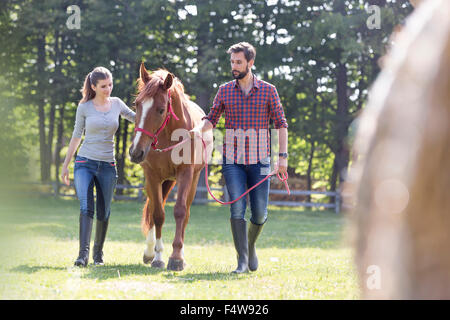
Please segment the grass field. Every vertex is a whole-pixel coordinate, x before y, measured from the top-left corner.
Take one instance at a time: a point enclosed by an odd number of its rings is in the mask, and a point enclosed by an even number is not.
[[[191,210],[191,218],[186,231],[185,254],[187,265],[184,271],[178,272],[156,269],[142,263],[144,238],[140,231],[142,202],[113,202],[112,214],[104,250],[105,266],[72,267],[78,252],[78,201],[49,198],[36,198],[9,205],[4,203],[1,208],[0,299],[269,299],[359,299],[357,281],[352,261],[352,250],[341,241],[344,219],[333,212],[270,208],[269,219],[257,244],[260,267],[256,272],[240,275],[229,274],[236,266],[236,259],[229,223],[229,208],[217,205],[193,206]],[[164,259],[166,263],[171,252],[174,233],[173,204],[168,204],[166,208],[166,221],[163,229]]]

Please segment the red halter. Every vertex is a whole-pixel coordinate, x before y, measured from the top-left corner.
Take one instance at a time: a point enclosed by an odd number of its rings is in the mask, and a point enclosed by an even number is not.
[[[158,136],[162,131],[165,127],[170,119],[172,115],[176,120],[180,120],[179,119],[174,112],[172,106],[171,96],[171,92],[169,88],[168,90],[168,101],[169,99],[168,108],[168,112],[166,117],[163,123],[159,129],[157,130],[155,134],[152,133],[142,128],[135,128],[134,132],[141,132],[147,135],[153,139],[151,146],[154,150],[160,150],[155,148],[158,143]]]

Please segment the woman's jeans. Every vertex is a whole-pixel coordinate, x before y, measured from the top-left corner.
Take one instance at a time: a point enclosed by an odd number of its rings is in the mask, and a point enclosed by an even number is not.
[[[243,164],[227,164],[224,159],[222,169],[222,173],[224,176],[228,192],[231,200],[236,199],[250,188],[266,177],[270,172],[270,163],[264,164],[260,162],[256,164],[245,165]],[[250,199],[251,216],[250,220],[253,224],[260,225],[264,224],[267,219],[267,211],[270,183],[270,177],[262,183],[248,194]],[[238,201],[232,204],[230,208],[232,219],[244,219],[247,205],[247,197],[245,196]]]
[[[80,202],[80,213],[88,216],[92,218],[94,217],[94,198],[93,189],[95,184],[97,196],[96,203],[97,219],[103,221],[108,221],[110,214],[110,207],[117,180],[117,172],[114,162],[108,162],[93,160],[83,157],[77,156],[75,160],[74,177],[74,182],[78,198]]]

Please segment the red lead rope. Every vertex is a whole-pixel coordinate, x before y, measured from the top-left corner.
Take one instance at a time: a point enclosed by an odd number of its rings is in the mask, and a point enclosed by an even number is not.
[[[268,175],[266,177],[250,188],[244,193],[236,199],[228,202],[224,202],[218,199],[213,195],[211,190],[209,186],[208,177],[208,164],[207,159],[206,144],[203,138],[201,139],[203,146],[204,153],[203,153],[205,165],[205,182],[208,191],[212,198],[220,204],[225,205],[231,204],[237,201],[246,195],[252,190],[269,178],[271,176],[276,174],[279,180],[282,181],[285,185],[288,195],[290,195],[290,191],[289,186],[287,182],[288,174],[282,174],[278,173],[276,168]],[[167,148],[163,149],[155,149],[159,152],[164,152],[169,151],[182,144],[192,139],[185,139],[180,142]]]
[[[246,195],[252,190],[269,178],[271,176],[275,174],[277,174],[278,179],[284,183],[289,196],[290,194],[290,190],[287,182],[288,176],[287,171],[285,175],[284,172],[281,176],[279,175],[281,174],[277,173],[277,168],[276,168],[268,175],[266,177],[250,188],[240,196],[234,200],[228,202],[224,202],[220,200],[219,200],[213,195],[208,182],[208,165],[207,160],[206,145],[204,139],[202,138],[202,142],[204,150],[205,172],[205,183],[207,187],[207,189],[212,198],[219,203],[223,205],[226,205],[231,204],[237,201]]]
[[[141,132],[147,135],[153,139],[153,141],[151,145],[152,148],[158,151],[160,151],[160,149],[156,149],[156,145],[158,144],[158,136],[162,131],[165,127],[169,121],[171,116],[173,116],[176,120],[180,120],[179,119],[174,112],[172,106],[171,92],[169,88],[168,91],[168,110],[167,115],[163,123],[160,127],[155,134],[152,133],[142,128],[135,128],[134,132]]]
[[[228,202],[224,202],[218,199],[213,195],[208,182],[208,166],[206,148],[206,144],[203,138],[201,138],[203,146],[204,151],[205,173],[205,182],[208,191],[212,198],[216,201],[223,205],[232,204],[240,199],[266,180],[271,176],[277,174],[278,179],[284,183],[287,191],[289,196],[290,194],[289,186],[287,182],[288,174],[282,174],[278,173],[277,167],[267,176],[236,199]],[[177,120],[179,120],[172,108],[171,93],[169,88],[168,93],[168,97],[169,103],[168,108],[168,112],[165,120],[161,126],[155,134],[152,133],[142,128],[135,128],[134,132],[141,132],[147,135],[153,139],[151,146],[155,151],[160,152],[164,152],[169,151],[182,144],[192,139],[186,139],[176,144],[164,149],[157,149],[156,146],[158,143],[157,137],[165,127],[172,116]]]

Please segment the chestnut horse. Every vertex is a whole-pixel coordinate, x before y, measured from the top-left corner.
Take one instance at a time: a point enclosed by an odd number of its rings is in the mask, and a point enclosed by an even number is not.
[[[191,152],[190,161],[184,161],[176,164],[172,159],[173,152],[158,152],[156,146],[164,148],[175,144],[179,141],[172,141],[171,137],[175,130],[182,129],[186,132],[200,123],[205,114],[199,106],[190,100],[185,93],[182,83],[169,72],[165,70],[159,70],[149,73],[142,62],[140,69],[138,95],[135,102],[136,110],[135,135],[129,151],[132,162],[141,164],[144,171],[147,200],[143,210],[142,223],[142,230],[146,238],[146,246],[143,259],[144,263],[151,263],[152,267],[161,268],[165,266],[162,256],[163,247],[162,234],[162,228],[165,218],[165,203],[172,188],[178,183],[176,203],[174,207],[174,214],[176,225],[176,231],[172,246],[173,250],[166,269],[178,271],[183,270],[185,265],[183,251],[185,231],[190,215],[190,207],[194,198],[200,173],[204,165],[201,158],[202,146],[195,146],[197,152]],[[192,146],[190,150],[194,150],[194,141],[185,144]]]

